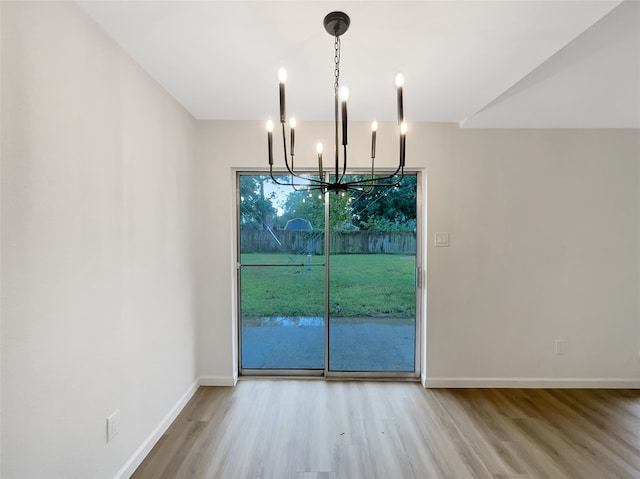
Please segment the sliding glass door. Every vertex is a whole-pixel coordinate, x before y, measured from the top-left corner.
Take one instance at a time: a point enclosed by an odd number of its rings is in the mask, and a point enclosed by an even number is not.
[[[416,175],[407,175],[399,187],[374,189],[352,193],[326,194],[293,191],[291,187],[278,187],[267,176],[240,174],[238,178],[238,253],[240,367],[242,374],[282,374],[368,376],[413,376],[417,375],[416,268],[418,227]]]
[[[329,196],[332,204],[329,212],[346,213],[329,215],[331,225],[328,232],[330,237],[328,330],[329,334],[329,372],[411,372],[415,371],[416,337],[416,175],[410,175],[403,180],[401,186],[390,188],[375,188],[371,191]]]
[[[238,175],[239,207],[239,257],[240,365],[242,370],[289,372],[325,369],[325,329],[324,196],[298,196],[289,198],[291,188],[276,186],[267,175]]]

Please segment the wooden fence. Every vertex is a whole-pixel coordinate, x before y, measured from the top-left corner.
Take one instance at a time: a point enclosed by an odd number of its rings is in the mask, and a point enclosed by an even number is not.
[[[331,251],[335,254],[405,254],[412,255],[416,253],[416,232],[392,231],[387,232],[369,231],[350,231],[348,232],[331,232]],[[264,230],[241,230],[241,253],[279,253],[324,255],[324,232],[315,232],[276,230],[272,231]]]

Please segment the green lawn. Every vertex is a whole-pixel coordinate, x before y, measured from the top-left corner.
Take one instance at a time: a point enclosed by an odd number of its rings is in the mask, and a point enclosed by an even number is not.
[[[402,318],[415,316],[415,256],[377,254],[371,255],[331,255],[331,277],[330,306],[332,315],[346,317],[389,317]],[[307,264],[307,256],[279,254],[243,254],[241,273],[242,317],[286,316],[323,316],[324,304],[324,266],[315,266],[308,270],[306,266],[268,267],[252,267],[247,264]],[[324,256],[313,256],[313,264],[324,264]],[[339,303],[340,311],[336,314],[336,307]]]

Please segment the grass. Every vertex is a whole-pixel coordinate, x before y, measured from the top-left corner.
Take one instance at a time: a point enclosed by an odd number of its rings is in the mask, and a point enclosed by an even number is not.
[[[331,255],[330,313],[334,317],[385,317],[406,318],[415,316],[415,257],[411,256],[377,254],[355,255]],[[279,254],[243,254],[241,274],[242,313],[244,317],[285,316],[324,316],[324,266],[313,266],[310,271],[304,266],[246,266],[250,264],[306,264],[307,256]],[[313,264],[324,264],[324,256],[313,256]]]

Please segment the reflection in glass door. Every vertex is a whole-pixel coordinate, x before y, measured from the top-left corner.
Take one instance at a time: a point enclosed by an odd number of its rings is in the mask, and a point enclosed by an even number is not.
[[[295,191],[288,187],[278,187],[266,176],[241,174],[238,178],[239,269],[240,363],[242,373],[289,373],[337,375],[416,376],[418,368],[416,358],[416,268],[417,206],[416,175],[407,175],[399,187],[374,189],[367,192],[321,194]]]

